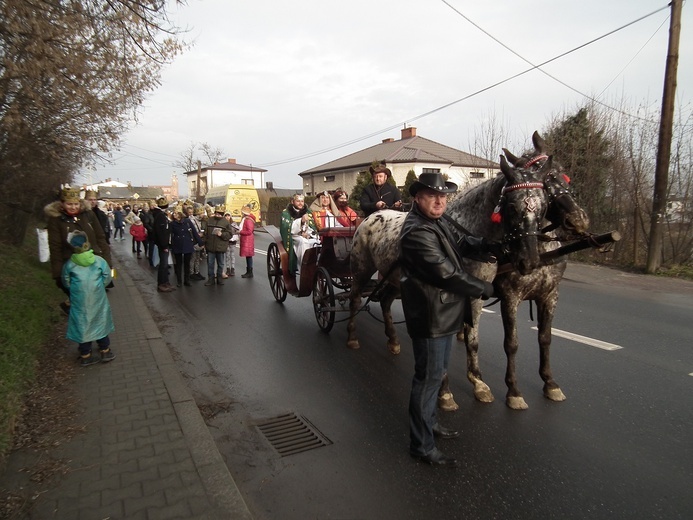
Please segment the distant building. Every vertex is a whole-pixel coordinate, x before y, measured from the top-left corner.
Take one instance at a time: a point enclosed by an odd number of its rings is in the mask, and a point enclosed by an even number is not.
[[[313,168],[301,172],[304,195],[313,195],[324,190],[332,191],[340,187],[351,193],[360,172],[367,171],[374,161],[385,161],[398,187],[403,187],[409,170],[413,170],[417,177],[423,173],[444,173],[450,181],[454,182],[463,189],[491,178],[501,168],[499,164],[424,138],[417,136],[415,127],[402,128],[400,140],[384,139],[381,143]]]
[[[144,202],[151,202],[163,196],[170,202],[178,200],[179,194],[177,177],[174,174],[171,179],[172,183],[170,186],[133,186],[130,182],[124,183],[110,179],[97,183],[83,186],[82,191],[91,190],[97,191],[100,199],[121,204],[127,203],[134,204],[141,204]]]
[[[195,199],[198,195],[203,198],[208,189],[227,184],[242,184],[251,185],[259,189],[264,187],[263,175],[267,172],[267,170],[249,165],[238,164],[235,159],[230,158],[224,163],[220,163],[216,162],[212,165],[206,166],[202,166],[199,171],[195,170],[184,172],[187,177],[188,192],[191,199]]]

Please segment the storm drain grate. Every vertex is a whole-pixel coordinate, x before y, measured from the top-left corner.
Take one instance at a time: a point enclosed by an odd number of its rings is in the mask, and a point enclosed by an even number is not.
[[[261,421],[257,425],[258,428],[272,446],[282,457],[325,446],[333,443],[320,432],[303,416],[298,416],[294,413],[288,413],[277,417]]]

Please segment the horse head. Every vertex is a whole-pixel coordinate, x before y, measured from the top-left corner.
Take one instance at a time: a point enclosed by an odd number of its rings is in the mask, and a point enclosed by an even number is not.
[[[542,223],[546,215],[548,204],[548,196],[543,180],[547,170],[551,168],[551,160],[547,161],[545,165],[538,171],[510,166],[505,157],[501,156],[501,171],[505,177],[506,182],[501,193],[501,199],[497,207],[503,226],[503,242],[510,260],[520,273],[524,275],[529,273],[540,265],[538,238],[542,233]]]
[[[503,147],[503,151],[508,160],[514,167],[537,171],[543,168],[547,163],[551,163],[552,167],[545,171],[543,182],[549,198],[549,202],[546,217],[552,224],[549,230],[561,227],[565,230],[578,234],[585,234],[589,227],[589,218],[586,212],[579,206],[570,190],[570,179],[561,165],[546,154],[546,143],[536,131],[532,135],[533,144],[535,149],[533,153],[526,153],[518,158]]]

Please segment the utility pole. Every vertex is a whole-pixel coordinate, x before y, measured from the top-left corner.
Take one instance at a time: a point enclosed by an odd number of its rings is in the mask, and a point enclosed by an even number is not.
[[[667,59],[666,63],[658,146],[656,164],[653,203],[650,230],[650,236],[646,272],[653,275],[661,265],[662,249],[663,222],[666,209],[668,181],[668,172],[670,163],[671,145],[673,129],[674,106],[679,52],[679,45],[681,25],[682,0],[672,0]]]
[[[201,181],[201,162],[199,159],[197,162],[197,173],[196,190],[195,201],[199,203],[203,202],[201,199],[200,185]]]

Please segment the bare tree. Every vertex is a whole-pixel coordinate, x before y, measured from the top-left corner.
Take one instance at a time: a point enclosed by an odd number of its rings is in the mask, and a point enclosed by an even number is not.
[[[69,183],[80,167],[108,154],[116,145],[148,93],[159,85],[160,71],[185,47],[177,38],[179,31],[168,21],[165,0],[75,0],[67,3],[50,0],[0,0],[0,188],[2,208],[0,220],[0,239],[19,244],[23,238],[26,226],[8,225],[6,214],[16,212],[15,204],[24,211],[30,212],[55,195],[61,183]],[[21,220],[26,224],[28,213]]]

